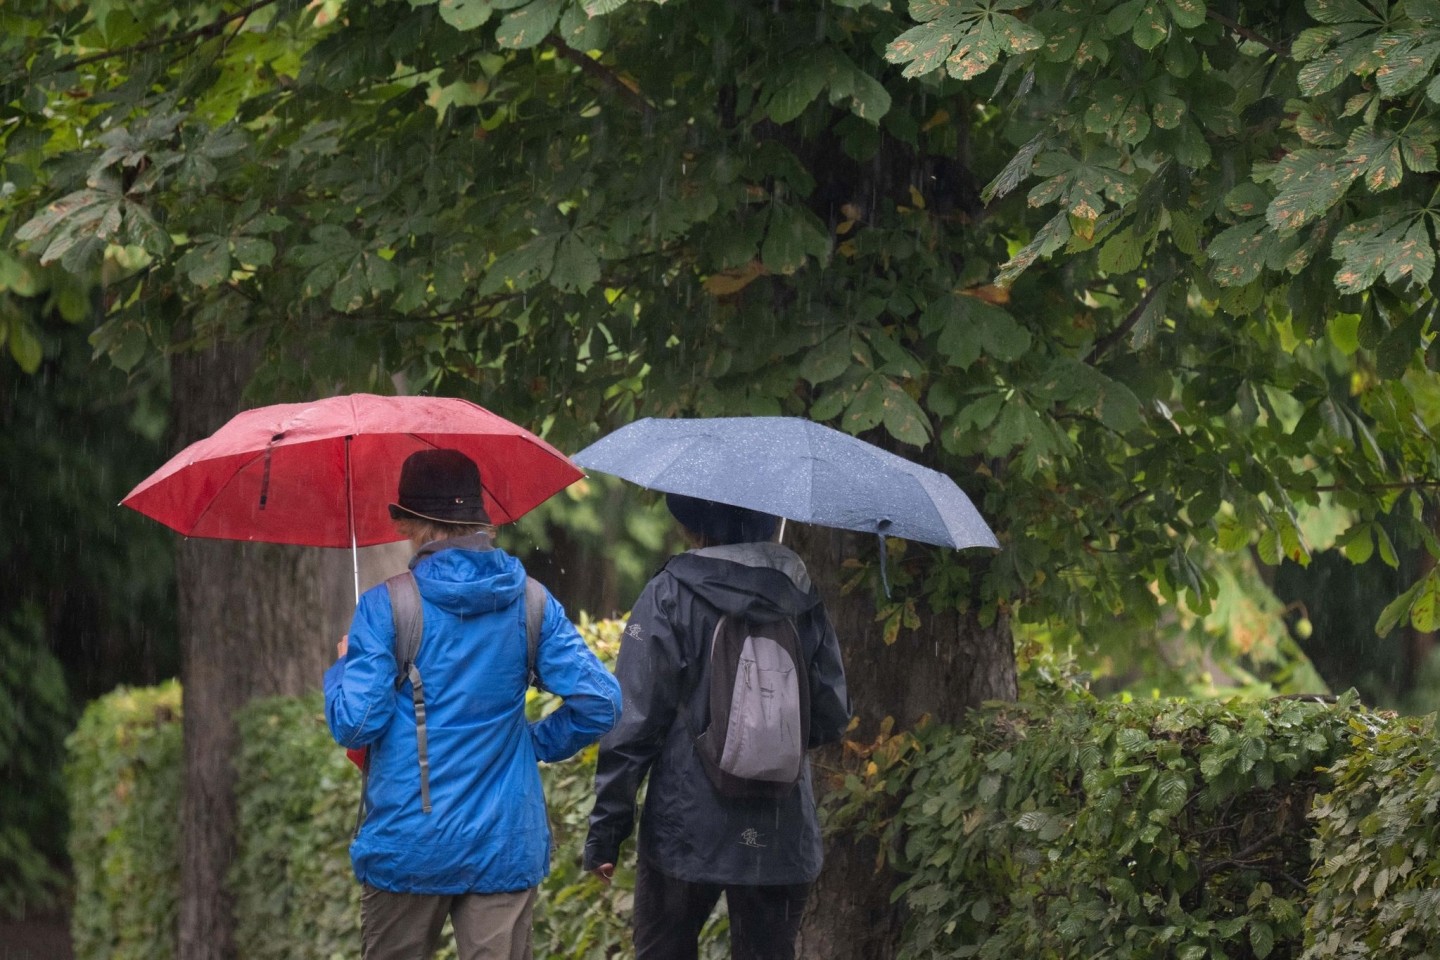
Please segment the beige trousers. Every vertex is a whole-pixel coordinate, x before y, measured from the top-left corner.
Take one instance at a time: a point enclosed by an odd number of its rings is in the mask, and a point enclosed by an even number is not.
[[[537,889],[497,894],[429,895],[394,893],[366,885],[362,894],[362,960],[428,960],[436,953],[445,919],[450,918],[455,936],[458,960],[532,960],[532,918]]]

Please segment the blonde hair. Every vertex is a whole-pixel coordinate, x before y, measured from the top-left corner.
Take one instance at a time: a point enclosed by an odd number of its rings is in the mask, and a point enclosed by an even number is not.
[[[495,527],[490,524],[444,522],[411,516],[398,518],[393,521],[395,528],[404,536],[413,542],[426,543],[484,532],[493,537],[495,533]]]

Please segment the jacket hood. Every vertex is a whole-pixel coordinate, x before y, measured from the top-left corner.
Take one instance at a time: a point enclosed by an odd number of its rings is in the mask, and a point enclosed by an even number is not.
[[[466,616],[492,612],[512,605],[523,591],[526,574],[519,560],[494,546],[487,534],[480,534],[426,543],[409,562],[422,596],[445,611]]]
[[[671,558],[665,569],[721,612],[731,616],[742,616],[760,622],[796,617],[821,603],[802,560],[789,548],[774,542],[757,542],[711,547],[689,551]]]

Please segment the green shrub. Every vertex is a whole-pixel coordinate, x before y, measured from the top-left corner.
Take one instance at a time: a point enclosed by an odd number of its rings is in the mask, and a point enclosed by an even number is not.
[[[889,838],[904,879],[897,891],[909,908],[904,957],[1053,958],[1093,957],[1161,960],[1296,958],[1302,954],[1310,864],[1308,812],[1314,793],[1330,786],[1321,769],[1349,750],[1347,722],[1362,715],[1351,700],[1332,705],[1303,701],[1098,701],[1080,692],[1032,703],[990,706],[957,730],[931,728],[912,738],[884,736],[866,751],[830,821],[833,828],[865,817]]]
[[[72,930],[76,960],[165,960],[176,955],[179,878],[178,838],[182,760],[179,685],[171,683],[140,690],[120,689],[90,704],[68,742],[69,759],[65,771],[71,816],[69,848],[74,871],[75,895]]]
[[[237,757],[237,856],[229,881],[235,899],[237,955],[245,960],[319,960],[355,954],[359,943],[360,889],[353,876],[346,848],[355,825],[360,785],[359,772],[333,740],[325,723],[322,698],[318,693],[305,698],[274,698],[252,702],[237,716],[242,746]]]
[[[55,759],[74,720],[61,665],[46,647],[38,611],[29,605],[11,613],[0,625],[0,916],[21,917],[28,912],[55,907],[65,883],[58,866],[64,858],[65,800],[63,778]]]
[[[1422,718],[1403,718],[1382,726],[1358,717],[1351,720],[1352,750],[1333,766],[1334,790],[1318,799],[1311,814],[1318,826],[1314,848],[1316,866],[1310,884],[1313,900],[1307,921],[1305,960],[1382,957],[1440,958],[1440,817],[1436,816],[1440,800],[1440,744],[1436,738],[1436,717],[1432,714]]]

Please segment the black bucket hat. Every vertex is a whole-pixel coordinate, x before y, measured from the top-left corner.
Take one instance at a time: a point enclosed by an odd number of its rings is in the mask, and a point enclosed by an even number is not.
[[[778,518],[770,514],[709,500],[671,493],[666,493],[666,504],[673,516],[690,531],[717,545],[768,541],[773,537],[778,525]]]
[[[491,522],[483,506],[483,492],[479,468],[471,459],[459,451],[451,449],[430,449],[411,454],[403,463],[398,487],[397,502],[388,505],[391,519],[400,519],[409,516],[446,523],[487,524]]]

